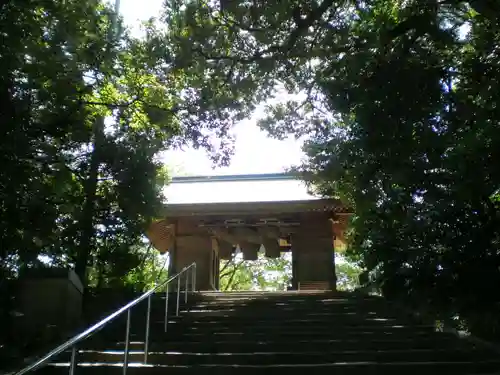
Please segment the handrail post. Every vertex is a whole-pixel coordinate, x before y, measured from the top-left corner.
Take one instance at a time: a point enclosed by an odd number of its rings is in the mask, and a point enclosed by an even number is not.
[[[164,330],[165,334],[167,332],[168,318],[168,313],[169,295],[169,289],[170,285],[169,282],[166,286],[165,301],[165,317],[164,326]]]
[[[191,269],[191,279],[192,287],[191,289],[193,293],[195,290],[195,267],[194,265]]]
[[[150,324],[151,308],[151,294],[148,298],[147,312],[146,323],[145,336],[144,357],[144,364],[147,364],[148,355],[149,347]]]
[[[184,299],[184,303],[187,303],[188,295],[188,288],[189,274],[189,270],[186,270],[185,275],[185,288]]]
[[[74,375],[75,371],[75,368],[77,364],[76,359],[77,353],[76,346],[75,344],[72,348],[71,355],[69,371],[69,375]]]
[[[129,350],[130,334],[131,314],[131,310],[130,307],[127,311],[126,335],[125,340],[124,356],[123,365],[123,375],[127,375],[128,363]]]
[[[196,276],[197,266],[195,262],[193,267],[194,269],[194,275],[193,277],[194,281],[193,283],[194,287],[194,291],[198,290],[196,288]]]
[[[176,314],[177,318],[179,316],[179,312],[180,294],[180,285],[181,283],[180,274],[177,278],[177,299]]]

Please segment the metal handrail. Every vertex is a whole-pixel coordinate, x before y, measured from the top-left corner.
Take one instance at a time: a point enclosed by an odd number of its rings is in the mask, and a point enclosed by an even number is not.
[[[94,334],[123,313],[127,312],[127,319],[124,356],[123,369],[123,374],[127,374],[130,337],[131,309],[146,299],[148,299],[148,308],[146,320],[144,359],[144,363],[147,363],[149,347],[149,333],[151,306],[151,295],[161,288],[166,286],[165,318],[164,327],[164,331],[167,332],[168,314],[168,302],[169,286],[172,281],[178,279],[177,286],[177,297],[176,316],[179,316],[179,307],[181,276],[185,273],[185,292],[184,299],[187,303],[189,275],[187,271],[191,270],[192,293],[196,291],[196,263],[193,263],[184,268],[178,273],[159,284],[92,326],[81,333],[73,337],[57,347],[33,363],[19,371],[10,374],[21,375],[37,369],[46,364],[54,357],[63,352],[71,348],[71,357],[69,369],[69,374],[73,375],[77,364],[77,349],[76,345]]]

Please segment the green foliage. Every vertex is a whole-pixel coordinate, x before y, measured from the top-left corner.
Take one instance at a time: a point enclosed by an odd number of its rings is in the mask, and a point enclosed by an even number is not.
[[[228,89],[245,97],[249,109],[258,101],[269,101],[270,106],[261,124],[273,136],[306,136],[307,161],[299,169],[309,181],[313,190],[326,197],[338,197],[355,209],[350,236],[350,256],[358,258],[387,296],[416,300],[418,305],[429,305],[447,316],[460,315],[475,333],[487,336],[500,335],[491,317],[498,316],[499,298],[487,288],[500,283],[500,215],[498,202],[500,150],[498,96],[500,73],[498,47],[500,36],[498,24],[500,9],[495,1],[424,1],[374,0],[361,2],[325,0],[300,2],[290,1],[218,2],[188,1],[178,17],[178,28],[170,31],[178,42],[177,47],[196,60],[212,65],[205,73],[214,81],[225,80]],[[284,89],[293,95],[291,103],[280,96]]]
[[[0,216],[3,230],[1,259],[6,276],[16,276],[25,268],[40,266],[39,256],[43,254],[46,264],[53,266],[71,266],[83,259],[82,270],[93,262],[115,274],[125,273],[138,258],[130,248],[139,243],[147,220],[155,215],[161,203],[159,165],[153,157],[162,147],[152,136],[149,124],[138,125],[139,110],[116,111],[138,87],[119,79],[131,79],[131,67],[124,64],[128,51],[118,44],[128,40],[126,34],[120,39],[109,39],[112,12],[95,0],[87,3],[54,1],[25,4],[6,3],[2,9],[2,29],[6,31],[2,60],[2,132],[1,143],[3,168],[0,177],[3,198]],[[105,127],[100,117],[114,114],[114,120]],[[137,76],[144,74],[136,71]]]
[[[343,257],[337,256],[336,259],[335,269],[337,280],[337,289],[341,291],[352,291],[356,289],[360,286],[359,279],[360,274],[362,273],[362,269],[355,263],[346,259]]]
[[[124,284],[133,288],[137,291],[145,291],[151,289],[158,283],[162,282],[168,278],[168,254],[161,256],[150,245],[148,249],[143,248],[141,253],[142,257],[141,262],[135,269],[131,269],[125,277]]]
[[[0,165],[0,240],[0,279],[15,279],[26,269],[36,267],[75,267],[86,284],[87,274],[93,274],[91,283],[102,286],[124,283],[131,269],[136,269],[142,261],[144,229],[157,216],[164,200],[162,190],[168,176],[158,156],[167,149],[188,144],[206,148],[215,162],[226,163],[232,151],[230,127],[241,115],[236,95],[214,82],[206,83],[205,65],[198,65],[199,72],[179,68],[174,62],[181,63],[184,57],[168,34],[162,40],[152,23],[146,26],[146,39],[134,39],[116,20],[112,10],[97,0],[82,2],[70,0],[35,1],[25,3],[9,1],[0,4],[0,28],[2,32],[0,87]],[[233,109],[221,111],[207,97],[219,100]]]
[[[267,291],[285,291],[290,286],[291,278],[291,258],[289,253],[284,253],[280,258],[266,258],[264,252],[259,252],[257,261],[244,261],[241,253],[233,255],[232,259],[227,261],[221,261],[219,290],[224,291],[246,291],[250,290]]]
[[[195,62],[183,52],[173,35],[159,32],[152,22],[146,26],[146,39],[134,39],[122,26],[110,8],[100,1],[53,0],[7,1],[0,2],[0,27],[2,38],[0,54],[0,288],[3,301],[0,310],[5,326],[9,326],[14,281],[33,268],[50,267],[74,268],[86,286],[101,288],[133,287],[139,289],[152,285],[158,266],[156,257],[145,257],[144,231],[147,225],[158,217],[164,198],[161,192],[168,177],[159,157],[166,149],[188,145],[205,148],[215,163],[226,164],[232,151],[231,125],[246,114],[244,99],[220,80],[210,79],[204,73],[212,67],[206,61]],[[170,31],[178,20],[171,20]]]
[[[261,101],[270,104],[261,124],[272,136],[306,136],[307,161],[300,168],[317,193],[341,199],[356,210],[350,234],[350,256],[359,259],[388,297],[409,298],[438,309],[445,315],[460,315],[479,335],[497,335],[498,298],[486,286],[500,283],[500,219],[498,193],[500,187],[499,74],[499,8],[496,1],[331,1],[173,1],[166,4],[163,26],[150,22],[143,41],[113,30],[113,12],[98,1],[36,0],[29,2],[8,1],[0,4],[2,47],[0,51],[0,240],[0,280],[15,279],[26,269],[43,265],[76,267],[83,277],[88,266],[91,281],[102,286],[136,281],[130,270],[141,269],[145,253],[142,235],[146,224],[157,216],[163,198],[161,192],[166,176],[157,156],[167,148],[189,144],[207,149],[215,163],[227,163],[232,151],[231,125],[248,116]],[[265,288],[264,265],[248,273],[237,269],[241,285]],[[284,287],[285,280],[278,280],[273,287]],[[283,92],[293,93],[291,100],[282,97]],[[275,269],[287,268],[278,262]]]
[[[277,258],[266,258],[264,252],[259,252],[257,261],[244,261],[241,254],[233,255],[232,259],[227,261],[221,261],[220,282],[219,286],[221,291],[245,291],[249,290],[268,291],[284,291],[291,287],[292,270],[291,253],[283,253],[281,257]],[[359,276],[362,270],[357,264],[342,257],[337,255],[335,268],[337,277],[337,286],[338,290],[347,291],[355,290],[359,285]]]
[[[156,250],[150,245],[143,244],[127,249],[126,253],[128,257],[132,257],[139,260],[133,263],[127,258],[123,260],[111,254],[106,261],[97,262],[89,269],[88,282],[88,287],[95,290],[99,290],[103,288],[109,288],[117,290],[124,288],[138,292],[149,290],[158,282],[165,280],[168,276],[168,255],[160,256]],[[103,257],[100,252],[99,256]]]

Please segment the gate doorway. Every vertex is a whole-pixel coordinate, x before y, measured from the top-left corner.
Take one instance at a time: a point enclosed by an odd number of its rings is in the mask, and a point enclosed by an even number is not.
[[[279,257],[273,258],[266,257],[263,246],[262,245],[257,254],[257,260],[244,260],[243,255],[239,247],[235,247],[230,260],[221,260],[219,264],[220,274],[218,282],[218,289],[221,291],[285,291],[291,289],[292,273],[292,256],[291,252],[281,252]]]

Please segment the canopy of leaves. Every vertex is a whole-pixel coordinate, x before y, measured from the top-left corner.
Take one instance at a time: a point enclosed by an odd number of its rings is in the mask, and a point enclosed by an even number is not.
[[[205,73],[215,81],[224,80],[231,89],[246,97],[249,107],[260,100],[269,102],[268,115],[260,124],[273,136],[280,137],[290,134],[306,138],[307,161],[300,168],[315,191],[325,196],[339,197],[355,209],[350,238],[350,255],[360,260],[388,297],[412,298],[420,305],[429,304],[447,316],[460,315],[475,334],[498,335],[498,314],[499,298],[488,289],[500,282],[499,223],[500,153],[498,91],[500,75],[499,39],[500,5],[493,0],[460,1],[456,0],[408,1],[393,0],[235,1],[206,2],[199,0],[185,2],[178,8],[177,29],[170,31],[183,53],[212,67]],[[295,95],[280,98],[284,90]]]
[[[342,256],[337,255],[335,265],[335,271],[337,279],[337,290],[344,291],[352,291],[357,289],[360,285],[360,281],[359,279],[363,269],[359,267],[356,262],[354,262]]]
[[[24,270],[41,265],[75,267],[85,281],[87,268],[95,266],[107,275],[102,280],[121,283],[126,274],[140,262],[144,229],[148,222],[156,217],[163,202],[162,189],[168,179],[159,157],[164,150],[189,144],[206,148],[215,163],[226,163],[232,151],[230,127],[240,116],[237,96],[214,82],[207,82],[204,72],[209,68],[198,63],[199,72],[182,70],[185,58],[170,41],[159,45],[152,22],[145,25],[146,39],[132,38],[116,19],[115,14],[98,0],[82,2],[70,0],[35,1],[27,2],[6,1],[1,4],[0,27],[3,36],[0,52],[0,115],[2,126],[0,133],[0,221],[1,225],[0,280],[18,277]],[[206,98],[215,98],[215,92],[224,105],[216,106]]]
[[[103,1],[43,0],[19,1],[7,0],[0,2],[0,31],[2,38],[0,49],[0,237],[0,313],[6,327],[13,308],[10,297],[13,293],[12,282],[40,267],[75,268],[86,286],[103,288],[130,285],[139,290],[152,282],[154,260],[147,256],[144,234],[146,226],[157,217],[165,198],[161,192],[168,178],[161,155],[166,149],[188,145],[205,148],[215,163],[225,164],[232,152],[231,125],[244,115],[239,97],[221,82],[207,80],[205,73],[211,67],[201,62],[194,65],[171,39],[160,40],[152,22],[145,25],[146,37],[142,39],[133,38]],[[215,98],[224,105],[214,105]]]
[[[247,291],[251,290],[266,291],[285,291],[290,287],[292,272],[291,257],[291,253],[283,253],[279,258],[266,258],[264,252],[258,252],[258,260],[250,261],[244,261],[242,253],[234,254],[231,260],[221,260],[219,287],[220,291]]]
[[[292,287],[292,262],[291,253],[284,253],[278,258],[266,258],[264,252],[259,252],[257,261],[245,261],[241,253],[233,255],[232,259],[227,261],[225,260],[221,261],[219,290],[223,291],[247,291],[251,290],[262,291],[285,291]],[[335,270],[337,278],[337,289],[344,291],[351,291],[359,287],[359,276],[362,270],[357,264],[344,258],[344,257],[337,255],[336,259]]]

